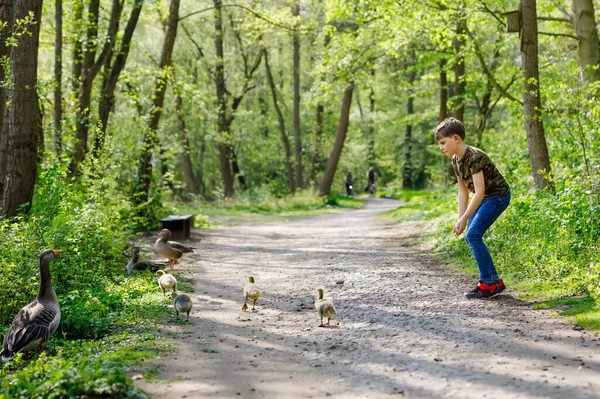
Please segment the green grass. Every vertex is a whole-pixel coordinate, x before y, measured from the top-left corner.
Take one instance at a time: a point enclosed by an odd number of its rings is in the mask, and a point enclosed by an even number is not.
[[[573,264],[577,260],[565,260],[566,256],[561,250],[565,246],[560,236],[543,234],[528,240],[530,229],[535,229],[539,223],[537,219],[540,215],[530,214],[528,221],[513,215],[509,206],[509,212],[501,218],[488,233],[486,242],[494,258],[495,263],[503,278],[512,291],[519,299],[537,302],[536,307],[557,308],[559,314],[588,329],[600,329],[600,304],[586,292],[586,284],[593,288],[594,284],[585,281],[589,264],[584,260],[580,261],[581,265]],[[474,276],[478,276],[478,269],[470,251],[462,236],[454,237],[451,233],[456,216],[456,194],[451,192],[417,191],[407,190],[393,194],[393,197],[407,202],[402,206],[383,215],[399,223],[424,222],[434,226],[435,234],[422,240],[430,240],[436,250],[437,257],[441,262],[449,264],[457,270]],[[559,254],[542,263],[538,260],[540,248],[542,252]],[[517,207],[521,205],[512,197]]]
[[[357,209],[362,207],[362,200],[346,197],[335,193],[327,197],[319,196],[314,190],[306,190],[296,194],[280,198],[265,194],[241,194],[234,199],[223,199],[212,202],[197,201],[190,203],[180,203],[172,204],[168,209],[169,213],[184,214],[195,214],[195,227],[224,226],[231,226],[246,223],[260,223],[281,222],[329,213],[342,209]]]
[[[575,298],[571,297],[561,297],[539,302],[534,305],[534,308],[539,309],[557,309],[559,315],[566,317],[569,320],[587,329],[594,330],[600,330],[600,306],[590,297]]]

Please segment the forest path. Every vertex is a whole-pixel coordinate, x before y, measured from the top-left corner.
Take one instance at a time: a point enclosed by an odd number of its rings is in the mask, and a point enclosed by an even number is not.
[[[473,286],[474,279],[456,272],[434,260],[428,249],[415,244],[414,238],[425,233],[419,224],[394,224],[376,217],[379,213],[400,206],[399,201],[370,198],[363,209],[339,212],[291,222],[239,226],[193,233],[192,239],[202,237],[196,257],[181,263],[174,270],[182,276],[188,273],[195,281],[194,306],[189,323],[163,326],[160,334],[179,347],[179,351],[152,362],[160,371],[161,382],[135,381],[152,398],[379,398],[396,397],[431,398],[600,398],[600,335],[574,330],[571,324],[507,295],[484,301],[466,300],[462,294]],[[321,286],[334,299],[340,318],[332,321],[332,328],[318,328],[318,317],[313,307],[316,291]],[[264,291],[255,312],[242,312],[242,287],[251,274]]]

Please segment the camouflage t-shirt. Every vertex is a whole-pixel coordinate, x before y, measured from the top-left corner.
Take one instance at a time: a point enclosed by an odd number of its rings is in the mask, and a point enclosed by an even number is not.
[[[485,188],[485,193],[484,198],[488,199],[500,197],[505,195],[511,190],[506,180],[496,167],[487,154],[481,150],[471,146],[467,146],[463,157],[459,159],[455,154],[452,159],[452,165],[456,176],[464,182],[470,192],[475,193],[472,176],[478,172],[483,171]]]

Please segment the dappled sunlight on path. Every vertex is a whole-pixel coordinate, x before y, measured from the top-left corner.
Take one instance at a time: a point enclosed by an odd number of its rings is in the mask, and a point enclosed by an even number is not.
[[[485,301],[468,301],[461,295],[474,284],[474,279],[455,272],[433,259],[428,248],[414,244],[414,237],[424,233],[418,224],[396,225],[374,217],[379,213],[400,205],[394,200],[371,199],[363,209],[329,214],[292,222],[242,226],[193,234],[203,238],[195,257],[177,266],[181,271],[194,272],[195,304],[189,323],[163,326],[161,335],[179,347],[179,351],[151,363],[159,369],[158,382],[135,381],[154,398],[321,398],[374,398],[397,397],[442,398],[487,397],[492,398],[600,398],[600,340],[597,335],[573,330],[571,325],[551,316],[549,311],[534,309],[508,295]],[[334,299],[340,317],[332,321],[330,328],[321,328],[314,307],[314,295],[320,286]],[[249,275],[253,275],[264,292],[255,312],[242,312],[242,287]]]

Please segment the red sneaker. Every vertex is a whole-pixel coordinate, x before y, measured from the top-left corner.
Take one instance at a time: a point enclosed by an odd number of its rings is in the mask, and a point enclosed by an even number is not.
[[[498,294],[505,289],[503,282],[500,282],[502,287],[501,289],[498,283],[489,284],[483,283],[480,279],[479,283],[472,291],[464,293],[465,297],[469,299],[482,299],[491,297]]]

